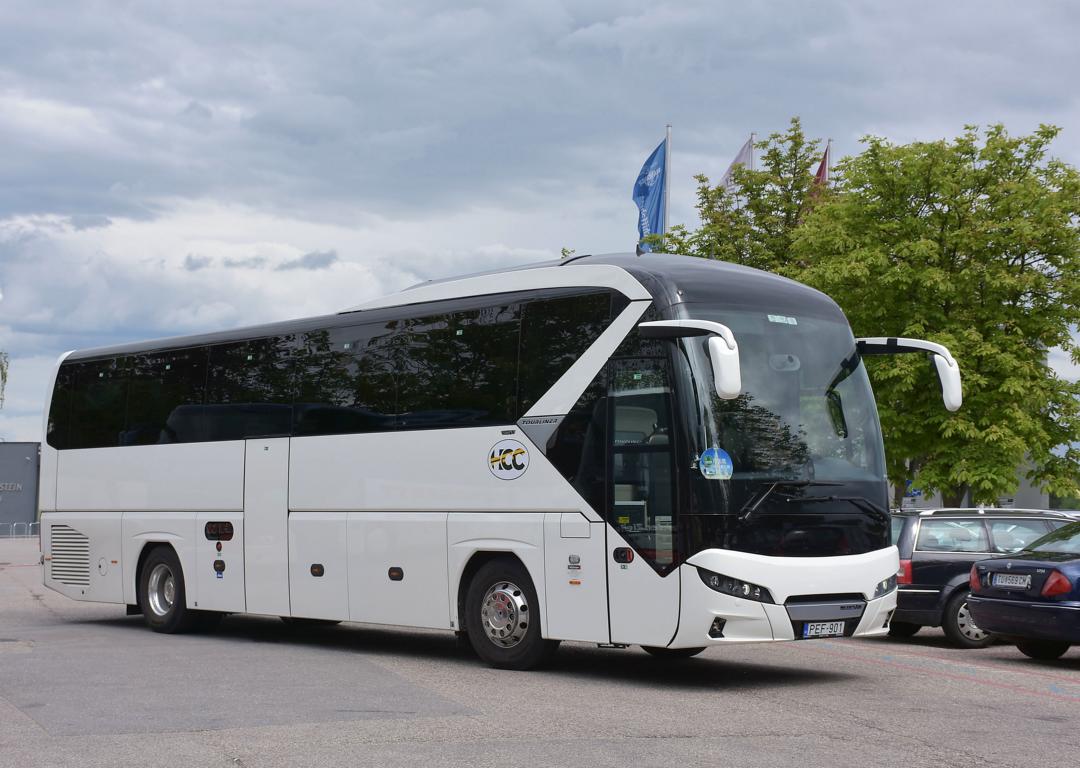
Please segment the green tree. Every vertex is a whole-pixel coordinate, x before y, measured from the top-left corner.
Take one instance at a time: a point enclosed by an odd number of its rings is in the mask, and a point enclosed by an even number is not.
[[[792,263],[792,244],[799,225],[810,210],[828,194],[827,190],[813,185],[812,171],[821,158],[821,141],[806,138],[799,117],[794,117],[785,132],[772,134],[754,146],[757,153],[754,170],[740,166],[733,173],[734,188],[729,192],[722,185],[712,186],[708,177],[698,174],[697,207],[702,225],[692,232],[680,225],[672,228],[665,238],[651,237],[651,241],[671,252],[693,255],[733,262],[798,278],[805,265]]]
[[[1059,346],[1080,362],[1080,352],[1069,331],[1080,322],[1080,176],[1076,169],[1049,156],[1049,146],[1059,130],[1045,125],[1029,136],[1012,137],[998,124],[982,131],[970,126],[955,140],[895,145],[876,137],[865,138],[866,151],[839,162],[836,188],[801,219],[791,240],[792,275],[832,295],[846,312],[857,335],[923,337],[946,344],[958,360],[964,377],[965,403],[961,411],[950,415],[941,406],[933,376],[922,355],[869,361],[886,440],[890,479],[899,486],[917,476],[920,487],[941,491],[946,503],[957,504],[969,490],[974,502],[989,502],[1016,489],[1016,467],[1031,461],[1030,481],[1058,496],[1077,496],[1080,429],[1079,387],[1059,377],[1047,363],[1048,349]]]

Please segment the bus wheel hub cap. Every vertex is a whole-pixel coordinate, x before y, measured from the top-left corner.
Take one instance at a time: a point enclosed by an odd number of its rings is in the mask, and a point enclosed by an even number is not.
[[[481,605],[481,618],[483,628],[489,639],[496,645],[506,648],[516,646],[526,636],[529,618],[528,613],[529,609],[523,591],[515,584],[500,580],[487,591]]]
[[[148,596],[151,609],[158,617],[167,615],[172,608],[175,598],[176,585],[174,576],[166,564],[158,563],[151,572],[148,585]]]

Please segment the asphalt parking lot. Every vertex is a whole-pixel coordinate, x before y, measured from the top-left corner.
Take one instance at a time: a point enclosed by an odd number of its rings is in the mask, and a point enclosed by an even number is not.
[[[229,617],[213,635],[164,636],[151,633],[120,607],[73,602],[42,587],[35,540],[0,540],[0,766],[291,766],[295,765],[628,766],[1076,766],[1080,747],[1080,647],[1052,665],[1029,660],[1009,645],[967,652],[948,647],[939,631],[925,631],[912,640],[816,641],[710,650],[698,658],[674,663],[654,660],[638,649],[612,650],[565,643],[553,667],[536,673],[494,671],[457,649],[450,634],[356,625],[309,629],[288,628],[276,619]]]

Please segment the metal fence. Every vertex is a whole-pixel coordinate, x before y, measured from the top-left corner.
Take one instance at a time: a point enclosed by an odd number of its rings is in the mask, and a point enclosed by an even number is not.
[[[4,522],[0,524],[0,538],[29,538],[39,536],[40,522]]]

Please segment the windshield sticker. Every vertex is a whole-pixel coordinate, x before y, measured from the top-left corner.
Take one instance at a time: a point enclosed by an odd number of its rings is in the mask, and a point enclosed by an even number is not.
[[[494,476],[504,480],[513,480],[524,474],[527,469],[529,461],[529,455],[525,446],[517,440],[508,439],[499,441],[491,450],[489,456],[489,468]]]
[[[781,324],[794,325],[792,326],[798,325],[797,319],[794,317],[769,314],[768,317],[769,322]]]
[[[699,458],[699,468],[702,475],[707,479],[730,480],[733,474],[733,463],[729,454],[721,448],[711,448],[704,451]]]

